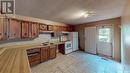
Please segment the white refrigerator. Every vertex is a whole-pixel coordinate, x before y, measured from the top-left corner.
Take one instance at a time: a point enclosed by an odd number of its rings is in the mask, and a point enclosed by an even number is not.
[[[72,41],[72,49],[73,51],[77,51],[79,49],[78,46],[78,32],[70,32],[69,36],[69,40]]]

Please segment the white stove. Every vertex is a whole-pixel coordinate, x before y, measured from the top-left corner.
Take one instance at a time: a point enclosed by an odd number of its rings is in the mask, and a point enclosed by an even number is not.
[[[65,43],[65,54],[71,53],[73,51],[72,46],[72,41],[68,41],[66,42]]]

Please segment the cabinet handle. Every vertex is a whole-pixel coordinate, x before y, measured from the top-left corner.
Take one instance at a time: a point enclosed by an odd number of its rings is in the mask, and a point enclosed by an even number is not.
[[[27,35],[27,33],[24,33],[24,35]]]
[[[7,35],[7,33],[3,33],[6,35]]]
[[[16,35],[14,32],[14,37]]]

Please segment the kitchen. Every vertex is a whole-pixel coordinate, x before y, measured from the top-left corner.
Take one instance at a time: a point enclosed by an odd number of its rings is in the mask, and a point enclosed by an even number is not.
[[[13,49],[11,48],[17,49],[15,48],[20,48],[24,49],[24,53],[26,48],[28,59],[30,66],[33,66],[49,60],[54,59],[56,58],[57,54],[57,53],[61,52],[63,54],[68,54],[74,51],[78,50],[78,36],[78,32],[72,32],[73,30],[73,26],[69,25],[63,25],[65,26],[57,25],[49,25],[38,22],[34,22],[35,18],[29,18],[29,19],[27,22],[28,17],[21,16],[3,16],[1,19],[1,38],[0,38],[2,44],[1,44],[1,51],[3,51],[10,48]],[[10,58],[9,54],[10,55],[12,54],[18,55],[20,54],[18,53],[15,54],[15,50],[14,49],[14,53],[10,53],[8,54],[9,57],[7,60],[12,60],[12,57],[15,55],[12,56]],[[71,45],[74,43],[75,45]],[[8,65],[8,61],[6,62]],[[14,64],[12,63],[13,64],[9,66],[11,66]],[[75,42],[76,42],[77,42],[76,45]],[[3,66],[2,70],[4,68]],[[4,42],[4,45],[2,45],[3,44]],[[33,21],[31,21],[32,19]],[[74,50],[73,48],[74,46]],[[20,20],[19,18],[20,17]],[[77,37],[74,37],[75,36]]]
[[[129,34],[127,34],[129,31],[129,6],[130,0],[112,0],[108,1],[104,0],[100,1],[88,0],[76,0],[63,1],[65,0],[57,1],[59,0],[54,1],[48,0],[38,1],[32,0],[30,3],[30,0],[11,0],[7,1],[5,0],[1,0],[0,3],[0,61],[0,73],[130,73],[129,69],[130,65],[129,54]]]

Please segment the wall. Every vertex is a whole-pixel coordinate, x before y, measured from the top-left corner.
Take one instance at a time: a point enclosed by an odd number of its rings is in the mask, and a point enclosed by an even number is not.
[[[114,45],[113,55],[114,59],[120,61],[120,41],[121,43],[120,38],[120,27],[119,27],[121,24],[121,18],[119,17],[120,18],[116,18],[104,20],[93,22],[81,24],[75,26],[75,30],[79,32],[79,42],[80,50],[84,50],[85,48],[85,36],[84,38],[85,33],[85,29],[86,27],[90,27],[104,25],[112,25],[114,30],[114,34],[113,32],[114,36],[114,38],[113,43],[114,41],[113,45]]]
[[[127,0],[127,3],[124,10],[122,17],[122,62],[125,66],[126,71],[128,71],[129,69],[129,72],[125,72],[128,73],[130,73],[130,5],[130,0]]]

